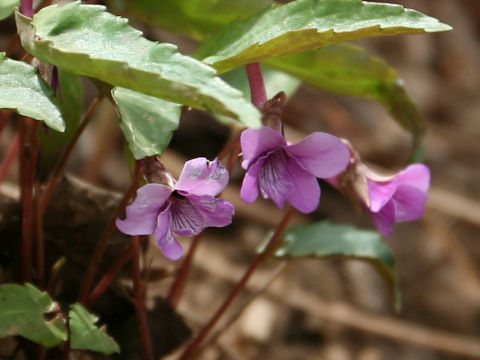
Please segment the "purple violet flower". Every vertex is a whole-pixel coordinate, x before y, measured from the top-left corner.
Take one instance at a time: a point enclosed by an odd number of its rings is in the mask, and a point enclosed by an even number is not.
[[[428,167],[422,164],[412,164],[393,177],[387,180],[380,178],[363,164],[367,184],[370,204],[367,206],[378,229],[383,235],[391,235],[393,231],[393,223],[398,222],[417,220],[423,216],[427,199],[427,192],[430,182],[430,172]]]
[[[126,208],[126,220],[116,219],[116,226],[122,232],[129,235],[146,235],[155,234],[157,243],[166,257],[172,260],[178,260],[183,254],[183,248],[172,233],[187,236],[197,235],[207,227],[224,227],[231,223],[234,212],[234,206],[226,200],[214,198],[227,186],[229,178],[228,171],[216,160],[210,162],[205,158],[196,158],[186,162],[178,181],[171,186],[157,183],[149,183],[138,189],[136,200]]]
[[[317,209],[320,199],[320,188],[316,178],[328,178],[336,175],[346,168],[349,162],[350,154],[346,145],[338,138],[329,134],[318,132],[313,133],[296,144],[288,145],[283,135],[269,127],[263,127],[259,129],[246,129],[241,136],[241,145],[243,157],[242,167],[247,170],[241,189],[241,197],[247,204],[256,201],[260,191],[264,197],[272,199],[279,208],[283,208],[286,201],[303,213],[309,213]]]
[[[355,153],[349,166],[345,172],[336,177],[326,180],[333,186],[359,199],[369,211],[376,226],[384,236],[392,235],[394,223],[399,222],[416,220],[423,216],[427,199],[427,192],[430,181],[430,172],[428,167],[422,164],[412,164],[397,174],[390,176],[383,176],[373,171],[360,161],[359,155]]]

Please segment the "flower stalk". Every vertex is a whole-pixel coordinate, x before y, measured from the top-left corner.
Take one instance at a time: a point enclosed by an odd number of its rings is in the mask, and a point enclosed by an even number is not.
[[[33,18],[34,13],[33,8],[33,0],[21,0],[21,13],[30,18]]]
[[[276,268],[270,276],[268,280],[257,290],[251,296],[246,303],[241,306],[218,330],[217,329],[213,335],[199,348],[199,352],[203,351],[208,346],[217,342],[220,336],[224,334],[242,315],[249,306],[261,295],[267,290],[270,286],[283,272],[289,265],[289,261],[284,261]]]
[[[267,100],[267,96],[264,83],[263,78],[261,71],[260,64],[258,63],[252,63],[246,65],[247,76],[249,81],[251,96],[251,101],[258,109],[262,109]]]
[[[272,237],[266,246],[263,252],[257,255],[254,260],[236,285],[210,320],[185,350],[179,360],[185,360],[190,358],[197,350],[201,346],[203,341],[236,298],[245,287],[251,277],[260,265],[270,258],[281,243],[283,236],[283,232],[291,219],[295,210],[292,206],[287,211],[277,227]]]

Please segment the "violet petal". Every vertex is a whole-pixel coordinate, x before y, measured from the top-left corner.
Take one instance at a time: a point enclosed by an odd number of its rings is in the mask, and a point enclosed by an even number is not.
[[[349,162],[350,158],[350,153],[346,145],[338,138],[326,133],[316,132],[309,135],[296,144],[287,147],[287,152],[293,155],[298,161],[301,166],[312,174],[319,178],[328,178],[336,175],[345,169]]]
[[[367,184],[369,189],[370,205],[370,210],[373,212],[378,212],[391,199],[397,189],[397,183],[396,179],[386,182],[378,182],[368,179],[367,180]]]
[[[400,185],[406,185],[410,187],[418,189],[422,192],[426,192],[428,190],[430,181],[430,171],[428,167],[422,164],[413,164],[401,171],[395,178],[390,181],[384,182],[380,182],[369,179],[367,179],[371,204],[370,207],[370,211],[376,212],[380,210],[384,205],[387,202],[392,198]]]
[[[242,167],[247,170],[253,161],[254,162],[258,157],[262,156],[268,152],[277,148],[283,147],[287,145],[284,137],[278,132],[269,127],[263,127],[259,129],[247,129],[242,132],[240,141],[243,157]]]
[[[175,186],[176,190],[184,191],[192,194],[201,195],[209,195],[214,196],[220,193],[227,186],[229,178],[228,172],[226,169],[217,159],[211,162],[203,157],[190,160],[186,162],[178,181]]]
[[[423,216],[425,209],[425,205],[428,197],[426,193],[416,188],[410,186],[404,185],[399,185],[392,199],[394,203],[395,207],[395,222],[404,221],[410,221],[418,219]]]
[[[165,204],[173,190],[172,188],[161,184],[147,184],[137,190],[137,195],[133,203],[126,207],[126,219],[124,220],[116,219],[116,226],[123,233],[131,235],[148,235],[153,234],[157,226],[157,217],[160,210]]]
[[[386,236],[393,234],[393,225],[395,222],[395,206],[393,201],[389,201],[379,212],[371,212],[372,218],[376,226],[381,233]]]
[[[298,164],[294,159],[290,159],[287,161],[288,165],[288,172],[289,172],[293,187],[293,191],[290,191],[287,198],[291,205],[301,212],[304,213],[309,213],[317,209],[320,199],[320,187],[315,176],[298,165]]]
[[[198,196],[192,195],[188,197],[190,202],[194,204],[198,212],[203,216],[204,226],[207,227],[223,227],[229,225],[232,221],[232,217],[234,213],[234,209],[233,205],[229,202],[223,199],[218,199],[211,196]]]
[[[258,179],[259,173],[263,165],[266,156],[265,156],[258,159],[254,164],[250,166],[247,172],[244,177],[241,188],[240,193],[241,199],[245,202],[249,204],[254,202],[258,197],[259,193],[258,184]]]
[[[404,169],[397,177],[396,180],[398,184],[408,185],[416,188],[424,192],[428,190],[430,183],[430,171],[428,167],[422,164],[413,164]]]
[[[162,249],[163,254],[169,259],[174,260],[178,260],[182,256],[184,251],[182,246],[175,237],[172,232],[170,228],[170,204],[166,209],[159,214],[157,220],[157,228],[155,232],[156,241],[158,246]]]
[[[287,168],[287,161],[286,154],[281,150],[277,150],[269,153],[265,159],[263,165],[260,169],[258,178],[261,192],[264,197],[272,200],[282,210],[285,202],[293,189],[293,183]]]

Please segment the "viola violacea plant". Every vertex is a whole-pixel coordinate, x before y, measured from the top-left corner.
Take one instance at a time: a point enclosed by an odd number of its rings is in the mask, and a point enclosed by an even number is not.
[[[0,228],[6,228],[13,248],[0,248],[0,253],[12,254],[11,259],[0,262],[1,279],[18,279],[12,284],[0,284],[0,337],[21,336],[42,346],[13,338],[14,352],[6,357],[24,354],[29,358],[83,357],[81,351],[102,352],[105,356],[122,351],[122,358],[158,359],[177,349],[185,339],[165,340],[157,350],[154,311],[146,313],[145,298],[147,280],[141,244],[151,234],[167,259],[179,260],[185,252],[178,236],[194,236],[182,261],[175,264],[170,289],[164,296],[170,307],[177,308],[193,268],[199,242],[210,240],[201,234],[207,227],[224,227],[231,224],[235,209],[231,203],[218,197],[229,181],[229,171],[236,166],[241,152],[245,174],[239,191],[241,199],[250,205],[262,195],[285,212],[268,218],[265,224],[276,223],[270,236],[218,309],[177,359],[190,360],[217,335],[210,334],[256,272],[265,262],[296,258],[353,258],[375,264],[396,291],[395,257],[378,232],[303,216],[307,223],[290,225],[296,211],[306,214],[316,211],[322,194],[318,179],[324,179],[363,205],[382,234],[391,235],[394,223],[418,219],[424,212],[430,178],[429,168],[420,164],[410,165],[397,174],[385,177],[367,167],[349,144],[329,133],[315,132],[290,145],[285,137],[283,124],[284,104],[302,82],[337,94],[380,100],[397,122],[412,134],[418,146],[426,124],[393,68],[364,49],[341,42],[377,36],[445,31],[452,28],[427,15],[394,4],[356,0],[202,0],[149,0],[97,1],[45,1],[19,0],[0,0],[0,21],[11,16],[11,21],[1,31],[10,31],[14,22],[17,30],[0,54],[0,128],[16,132],[0,166],[0,184],[18,156],[20,202],[12,205],[12,215],[21,207],[21,221],[12,221],[18,228],[18,236],[10,236],[9,216],[0,220]],[[76,145],[92,120],[110,112],[117,115],[128,154],[124,163],[136,159],[131,180],[120,200],[103,207],[91,201],[71,209],[87,220],[81,235],[66,216],[58,217],[65,222],[58,233],[49,223],[59,206],[51,204],[66,190],[83,195],[83,191],[61,185],[62,176]],[[138,337],[129,337],[119,346],[94,324],[98,318],[86,310],[115,285],[114,280],[127,265],[131,267],[131,291],[122,285],[122,291],[133,303],[138,323]],[[160,162],[175,135],[180,153],[187,153],[182,129],[184,115],[201,118],[189,109],[205,111],[222,121],[222,139],[195,137],[198,154],[226,142],[213,162],[202,156],[186,161],[177,181]],[[104,186],[99,171],[117,142],[116,133],[102,126],[92,128],[95,159],[83,159],[77,171]],[[132,19],[153,35],[173,32],[166,38],[180,40],[186,36],[199,43],[193,56],[181,52],[191,46],[149,40],[117,11]],[[110,320],[121,329],[130,324],[130,315],[122,312],[97,314],[102,324]],[[252,226],[247,220],[255,217],[255,206],[241,208],[245,217],[237,227]],[[98,90],[87,109],[85,100],[93,97],[82,89],[84,82],[91,80]],[[81,239],[82,252],[70,251],[59,254],[59,249],[76,248],[75,239]],[[297,130],[312,128],[307,116],[296,124]],[[198,121],[195,125],[208,137],[210,123]],[[162,319],[166,328],[177,327],[177,315],[174,320]],[[43,289],[54,289],[59,305]],[[241,241],[230,241],[227,246],[246,246]],[[64,313],[73,296],[79,301]],[[233,240],[241,238],[233,230],[227,234]],[[304,98],[305,111],[315,110]],[[15,111],[15,125],[6,126]],[[106,309],[111,296],[97,309]],[[104,226],[97,236],[90,230]],[[128,354],[128,348],[139,349],[137,354]],[[148,184],[139,187],[144,174]],[[63,260],[68,271],[59,271]],[[39,125],[47,126],[48,137]],[[266,91],[278,94],[270,99]],[[228,170],[219,161],[228,161]],[[113,104],[104,108],[103,101]]]
[[[156,241],[166,257],[172,260],[177,260],[182,256],[184,251],[182,246],[175,237],[174,233],[186,236],[192,236],[198,234],[208,227],[224,227],[231,223],[234,212],[234,206],[226,200],[215,198],[219,193],[223,191],[228,183],[229,175],[225,167],[217,160],[209,161],[205,158],[201,157],[186,162],[177,182],[166,172],[161,177],[156,173],[157,178],[163,178],[167,184],[157,183],[149,183],[138,189],[136,199],[126,209],[126,220],[117,219],[116,224],[118,229],[127,235],[155,235]]]

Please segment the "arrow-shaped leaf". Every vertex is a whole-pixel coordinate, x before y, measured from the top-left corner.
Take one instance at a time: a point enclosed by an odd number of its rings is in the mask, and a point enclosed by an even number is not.
[[[96,78],[113,85],[127,88],[171,101],[209,110],[235,118],[247,126],[260,126],[260,114],[254,107],[243,99],[240,92],[232,88],[216,76],[215,70],[188,56],[180,55],[174,45],[149,41],[143,37],[141,32],[129,26],[126,19],[115,16],[105,11],[105,6],[87,5],[75,2],[62,6],[52,5],[36,13],[33,20],[18,13],[16,15],[17,27],[24,47],[41,61],[54,64],[72,73]]]
[[[267,58],[290,54],[350,40],[375,36],[442,31],[450,30],[451,27],[419,12],[414,10],[406,9],[399,5],[364,2],[360,0],[297,0],[285,5],[273,6],[258,13],[245,20],[238,20],[225,27],[218,33],[206,39],[197,51],[196,57],[215,67],[220,73],[248,63],[257,62]]]
[[[50,127],[56,130],[63,131],[65,127],[57,102],[53,96],[53,92],[49,85],[40,77],[36,71],[35,67],[20,61],[13,60],[6,57],[4,53],[0,52],[0,108],[15,111],[22,115],[43,121]]]

